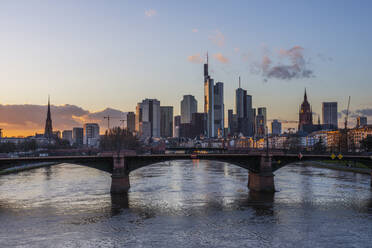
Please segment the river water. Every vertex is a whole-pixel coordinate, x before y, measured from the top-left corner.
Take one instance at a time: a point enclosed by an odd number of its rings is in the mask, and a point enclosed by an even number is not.
[[[170,163],[155,164],[130,173],[131,187],[129,194],[117,197],[109,194],[111,179],[109,174],[91,168],[70,164],[64,164],[7,175],[0,176],[0,247],[240,247],[372,247],[372,191],[370,187],[370,177],[366,175],[295,165],[289,165],[275,172],[275,181],[278,192],[273,195],[251,194],[247,188],[247,171],[234,165],[208,161],[174,161]]]

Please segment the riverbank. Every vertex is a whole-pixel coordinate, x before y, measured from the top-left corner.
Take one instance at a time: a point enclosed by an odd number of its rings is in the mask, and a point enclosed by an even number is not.
[[[331,163],[327,161],[328,162],[322,161],[306,161],[301,163],[305,166],[310,166],[314,167],[331,169],[336,170],[351,172],[365,174],[371,175],[372,170],[368,168],[366,168],[348,167],[344,165],[340,165],[340,163],[334,162],[336,163]]]
[[[8,174],[15,173],[28,170],[44,167],[51,166],[60,163],[52,162],[39,162],[41,163],[29,164],[28,164],[17,166],[10,168],[5,169],[0,171],[0,175],[4,175]]]

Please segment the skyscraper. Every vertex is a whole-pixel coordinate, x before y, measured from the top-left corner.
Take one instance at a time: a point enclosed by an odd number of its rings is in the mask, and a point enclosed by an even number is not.
[[[126,117],[127,127],[128,131],[130,132],[134,132],[135,130],[135,113],[133,112],[128,112]]]
[[[207,62],[204,66],[204,113],[206,114],[206,118],[205,133],[207,137],[214,137],[215,135],[214,130],[215,132],[214,125],[214,80],[209,76],[208,69],[208,53],[207,56]]]
[[[254,131],[255,123],[255,115],[252,106],[252,97],[251,95],[247,95],[247,91],[241,88],[241,81],[239,76],[239,88],[236,89],[235,94],[235,110],[237,122],[236,127],[237,125],[237,129],[234,132],[241,133],[245,136],[254,136],[255,130]]]
[[[197,101],[193,95],[185,95],[184,94],[183,99],[181,102],[181,123],[191,123],[192,118],[192,114],[197,112]]]
[[[160,123],[160,133],[161,137],[167,138],[173,136],[173,107],[171,106],[161,106],[160,109]]]
[[[214,136],[224,136],[224,102],[223,83],[218,81],[214,87],[214,132]]]
[[[160,101],[159,101],[155,99],[146,99],[142,101],[143,102],[137,104],[136,111],[136,130],[139,134],[140,136],[145,137],[160,137]]]
[[[305,88],[304,99],[304,100],[300,107],[299,116],[299,121],[298,130],[300,131],[304,131],[305,128],[313,125],[312,112],[312,110],[310,105],[307,99],[306,89]]]
[[[73,144],[78,147],[82,146],[83,145],[84,135],[84,129],[79,127],[74,127],[76,128],[73,128],[72,132],[73,138],[72,136],[73,140]]]
[[[180,131],[179,133],[180,129],[181,121],[181,116],[179,115],[177,116],[175,116],[174,119],[173,137],[180,137],[179,134],[180,136]]]
[[[261,138],[264,137],[267,133],[267,128],[266,130],[267,124],[267,114],[265,106],[257,109],[256,124],[256,133],[257,137]]]
[[[73,140],[72,136],[73,138],[72,130],[64,130],[62,133],[62,139],[67,140],[68,140],[71,145],[73,142]]]
[[[53,134],[52,121],[51,117],[50,104],[50,99],[48,95],[48,103],[47,116],[45,126],[44,137],[48,139],[49,142],[54,137]]]
[[[272,130],[272,135],[280,135],[282,130],[282,125],[280,121],[279,123],[279,121],[275,119],[276,120],[273,120],[271,124]]]
[[[97,147],[99,143],[99,137],[100,139],[99,132],[99,125],[96,123],[88,123],[84,124],[84,145],[86,145],[90,147]]]
[[[322,117],[323,123],[327,128],[332,129],[337,129],[338,127],[338,117],[337,106],[337,102],[323,102],[322,105]]]

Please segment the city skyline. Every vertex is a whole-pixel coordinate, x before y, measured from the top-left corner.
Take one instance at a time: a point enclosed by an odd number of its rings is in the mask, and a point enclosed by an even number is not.
[[[156,98],[165,106],[173,106],[175,115],[180,114],[179,103],[185,93],[193,95],[199,103],[203,102],[203,90],[200,84],[205,52],[210,52],[210,71],[211,77],[224,83],[225,117],[228,109],[234,109],[234,93],[238,85],[238,76],[242,75],[242,86],[253,98],[253,107],[267,107],[268,120],[277,119],[290,122],[287,126],[296,126],[298,106],[301,102],[303,89],[307,88],[309,101],[316,116],[321,115],[321,102],[338,102],[340,114],[346,108],[348,95],[351,95],[351,111],[350,122],[354,125],[356,115],[372,116],[372,104],[368,90],[371,76],[367,62],[371,54],[368,44],[371,40],[366,20],[371,4],[366,1],[357,6],[344,2],[338,4],[324,3],[316,2],[296,4],[296,12],[290,17],[284,13],[292,8],[290,3],[281,4],[270,2],[275,12],[258,2],[240,2],[241,8],[206,2],[189,17],[182,13],[178,20],[176,13],[181,8],[191,11],[193,4],[156,3],[101,3],[93,1],[89,4],[79,3],[63,4],[63,10],[69,13],[70,21],[64,22],[65,16],[58,3],[48,6],[38,2],[32,4],[25,1],[5,2],[2,7],[4,12],[1,17],[0,31],[7,37],[0,42],[0,51],[2,55],[0,80],[4,83],[0,95],[0,122],[5,136],[31,135],[44,129],[46,104],[46,95],[51,94],[52,100],[51,107],[54,127],[59,130],[70,129],[75,125],[81,126],[86,122],[96,121],[105,129],[103,118],[109,112],[120,117],[126,112],[134,111],[137,102],[145,98]],[[304,66],[290,77],[274,69],[282,69],[279,64],[290,65],[291,57]],[[213,16],[225,16],[220,20],[209,20],[206,9],[214,12]],[[266,19],[258,14],[269,10],[272,18]],[[312,35],[306,34],[306,28],[310,28]],[[200,103],[197,112],[202,112],[203,107]],[[138,23],[135,30],[129,24]],[[239,22],[235,21],[234,15],[239,16]],[[277,29],[282,30],[285,35],[281,35]],[[169,20],[175,23],[169,27]],[[186,45],[181,49],[177,44]],[[307,11],[317,9],[316,13]],[[338,118],[340,124],[344,118]],[[152,37],[152,42],[145,42]],[[48,27],[41,23],[48,23]]]

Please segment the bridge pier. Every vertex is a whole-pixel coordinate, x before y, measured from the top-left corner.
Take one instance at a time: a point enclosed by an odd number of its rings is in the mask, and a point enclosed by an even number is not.
[[[248,180],[248,188],[252,191],[261,192],[274,193],[275,191],[274,178],[274,174],[272,173],[271,160],[271,156],[267,157],[268,156],[263,156],[261,157],[260,168],[260,172],[256,173],[249,171]]]
[[[125,164],[125,160],[124,156],[115,156],[113,159],[114,162],[113,167],[112,179],[111,188],[110,192],[113,194],[118,194],[127,193],[130,187],[129,173]]]

